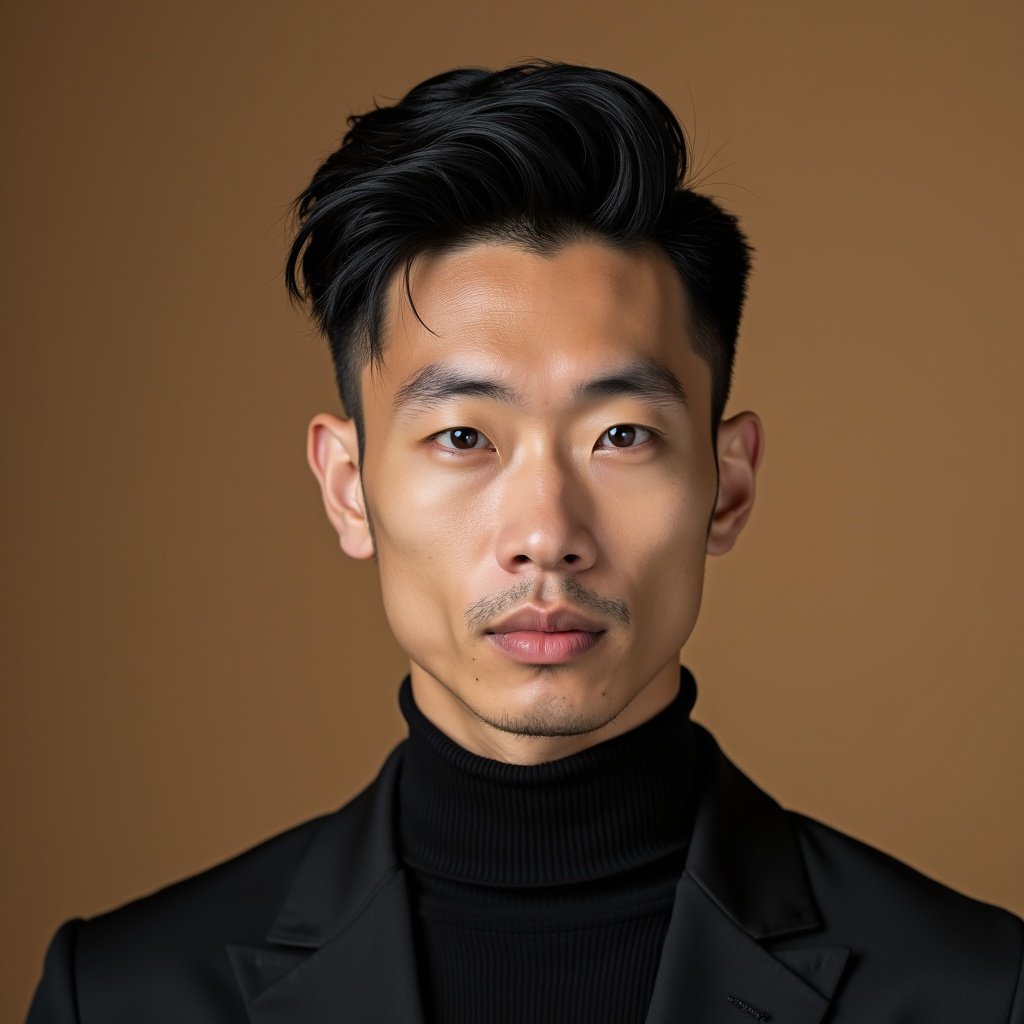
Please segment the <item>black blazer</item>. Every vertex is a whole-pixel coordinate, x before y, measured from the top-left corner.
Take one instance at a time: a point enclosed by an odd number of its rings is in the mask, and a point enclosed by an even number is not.
[[[649,1024],[984,1024],[1024,1024],[1024,925],[1018,916],[952,891],[877,850],[800,814],[785,811],[727,760],[708,731],[697,725],[700,799],[686,866],[678,887],[648,1018]],[[400,744],[371,785],[343,809],[290,830],[219,866],[99,917],[66,922],[53,938],[29,1017],[30,1024],[165,1024],[418,1024],[422,1021],[408,895],[393,828],[403,748]],[[501,1024],[498,1006],[491,1021],[471,1024]]]

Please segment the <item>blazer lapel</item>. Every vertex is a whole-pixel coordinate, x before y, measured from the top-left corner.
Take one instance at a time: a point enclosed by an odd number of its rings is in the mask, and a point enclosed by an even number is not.
[[[647,1024],[674,1024],[691,1018],[706,1024],[742,1024],[753,1021],[817,1024],[824,1018],[850,952],[843,946],[800,946],[773,953],[767,947],[822,926],[806,875],[793,819],[730,762],[707,731],[694,722],[700,751],[700,796],[687,863],[678,887]]]
[[[379,778],[342,813],[325,817],[309,848],[263,948],[229,943],[228,951],[252,1024],[373,1024],[422,1024],[409,900],[404,875],[398,864],[392,821],[400,759],[400,746],[383,766]]]
[[[820,1024],[824,1019],[850,953],[841,946],[814,946],[806,940],[822,924],[806,875],[793,818],[734,766],[703,727],[691,722],[697,734],[700,795],[686,867],[679,883],[647,1021],[651,1024],[675,1024],[692,1019],[707,1024],[771,1024]],[[423,1024],[406,879],[397,859],[393,820],[401,752],[400,745],[382,768],[379,779],[342,812],[323,819],[263,947],[229,944],[228,951],[253,1024]]]

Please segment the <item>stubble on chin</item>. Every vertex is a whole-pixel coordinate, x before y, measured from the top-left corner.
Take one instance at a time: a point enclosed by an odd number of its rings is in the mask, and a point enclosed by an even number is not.
[[[517,714],[505,713],[492,718],[473,710],[479,720],[488,726],[503,733],[519,737],[546,738],[574,737],[594,733],[608,725],[616,719],[622,710],[603,709],[583,712],[571,706],[564,698],[552,697],[547,701]],[[552,666],[536,666],[540,670],[546,670]]]

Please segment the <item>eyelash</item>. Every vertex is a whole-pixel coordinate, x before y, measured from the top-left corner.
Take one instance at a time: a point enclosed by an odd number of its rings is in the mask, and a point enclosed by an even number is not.
[[[480,438],[489,441],[486,435],[472,427],[464,426],[458,426],[443,430],[431,435],[427,440],[436,445],[446,452],[457,453],[461,454],[476,450],[483,450],[487,448],[493,450],[493,445],[489,444],[481,446],[475,446],[471,448],[461,449],[440,444],[438,439],[446,435],[452,434],[457,431],[466,431],[478,434]]]
[[[496,450],[484,433],[468,426],[458,426],[436,432],[427,438],[428,442],[449,453],[466,454],[472,451]],[[643,447],[653,442],[661,441],[663,435],[654,428],[632,423],[620,423],[614,425],[603,432],[598,440],[602,440],[613,430],[625,427],[633,428],[646,434],[647,438],[637,444],[627,446],[607,445],[595,444],[595,450],[606,450],[610,448],[627,451]],[[465,431],[475,433],[482,439],[489,442],[485,445],[478,445],[463,449],[441,444],[439,439],[457,431]]]
[[[657,431],[639,424],[628,423],[614,424],[599,437],[599,441],[603,439],[610,434],[612,430],[620,429],[625,427],[640,431],[648,435],[646,439],[636,444],[627,446],[607,445],[601,445],[600,447],[605,449],[610,448],[618,448],[621,450],[629,450],[643,447],[653,441],[658,440],[660,436]]]

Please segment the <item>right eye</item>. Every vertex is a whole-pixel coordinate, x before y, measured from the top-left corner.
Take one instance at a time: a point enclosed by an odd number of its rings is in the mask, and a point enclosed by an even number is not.
[[[433,439],[439,446],[448,450],[463,451],[491,447],[490,440],[481,432],[471,427],[455,427],[433,435]]]

